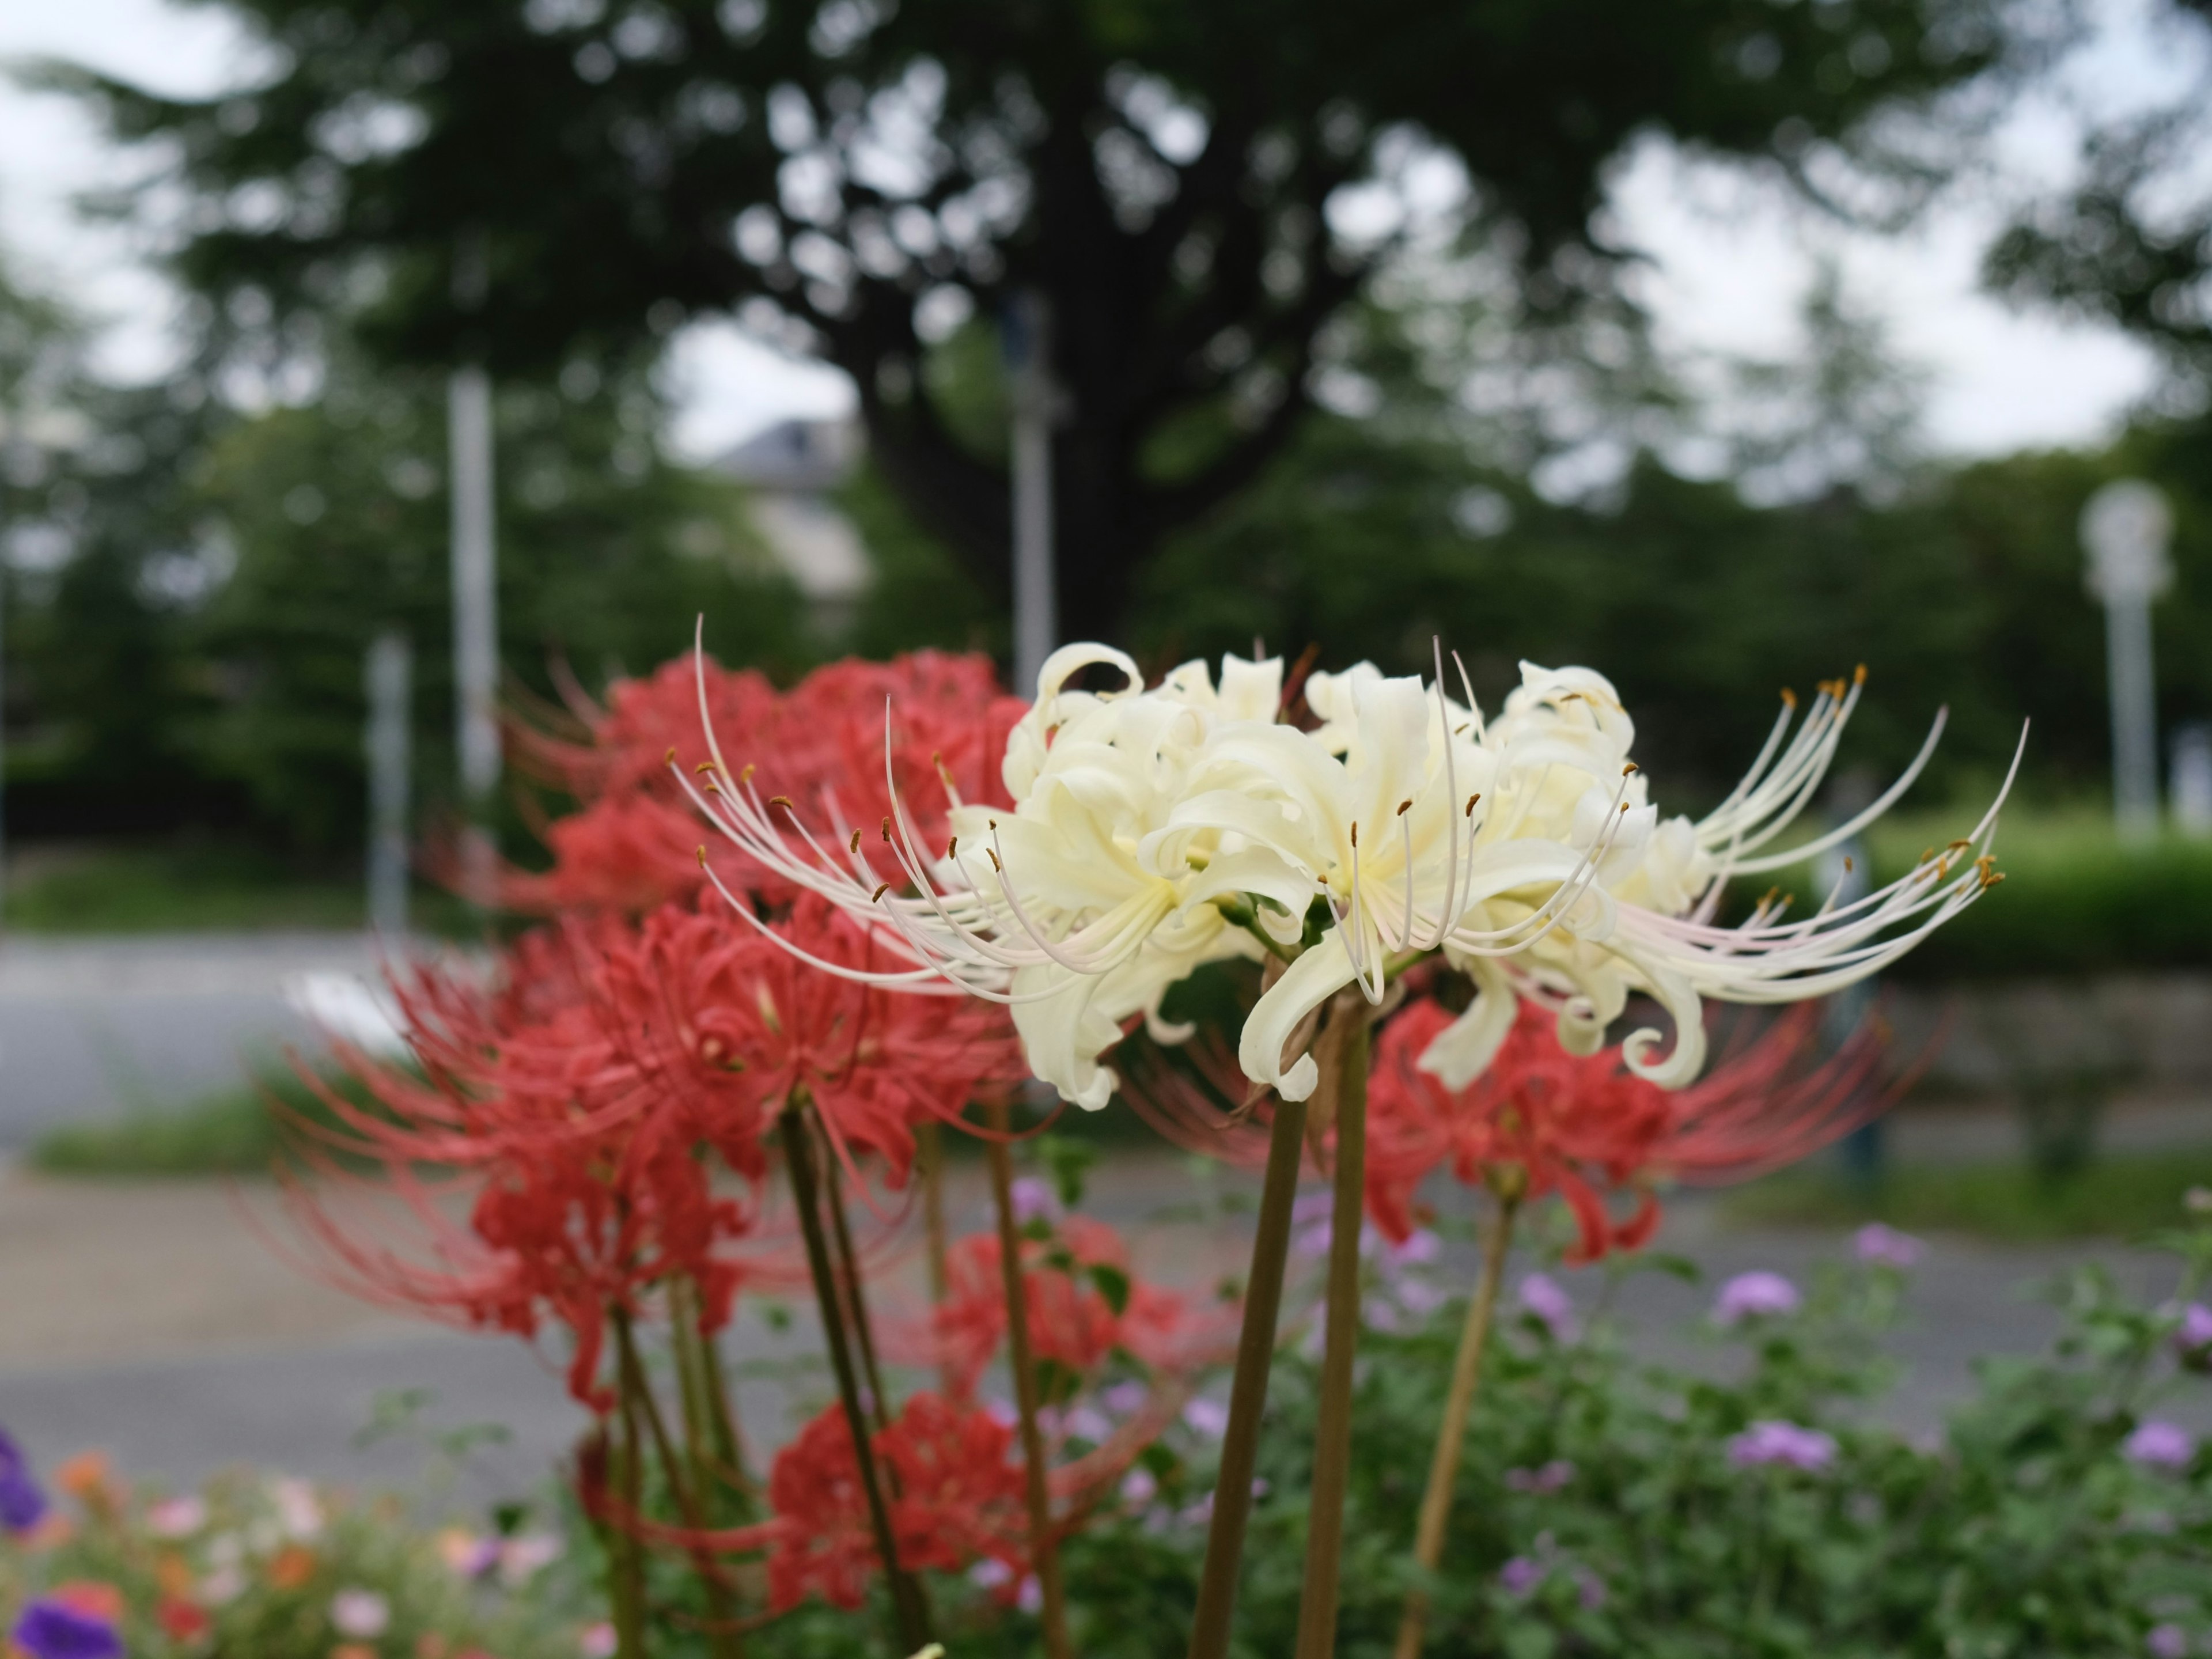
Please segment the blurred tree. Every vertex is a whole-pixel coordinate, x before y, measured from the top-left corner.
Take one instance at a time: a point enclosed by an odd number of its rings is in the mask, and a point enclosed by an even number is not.
[[[239,94],[201,102],[161,97],[79,70],[59,76],[98,98],[118,135],[161,142],[147,202],[182,231],[175,267],[214,301],[217,331],[283,333],[303,314],[362,301],[382,349],[423,362],[480,356],[504,374],[545,367],[583,341],[620,342],[711,313],[790,331],[852,374],[882,475],[995,599],[1008,587],[1006,486],[992,448],[959,440],[927,360],[966,317],[997,318],[1017,291],[1041,292],[1056,318],[1051,365],[1068,398],[1054,446],[1060,601],[1067,633],[1115,634],[1139,569],[1168,536],[1237,494],[1283,449],[1312,402],[1316,340],[1398,252],[1440,174],[1466,181],[1448,209],[1510,271],[1521,312],[1540,319],[1610,291],[1620,258],[1599,213],[1609,169],[1649,135],[1774,168],[1840,213],[1896,212],[1942,173],[1973,101],[2054,13],[2025,0],[1382,0],[1363,8],[1296,0],[1060,5],[993,0],[225,0],[267,49],[268,75]],[[198,205],[180,221],[163,207],[180,185]]]
[[[2180,76],[2179,86],[2136,116],[2092,128],[2072,186],[2033,202],[1988,252],[1984,274],[1999,290],[2104,314],[2171,351],[2194,372],[2199,398],[2212,371],[2212,191],[2201,162],[2212,137],[2212,0],[2161,0],[2144,21],[2159,34],[2160,67]]]
[[[443,388],[430,377],[364,374],[344,363],[317,403],[241,421],[210,450],[194,484],[225,570],[198,622],[195,644],[220,692],[196,735],[210,770],[243,784],[262,819],[294,850],[324,853],[358,846],[365,814],[363,653],[377,632],[397,627],[415,644],[417,799],[450,801],[453,770]],[[498,398],[501,655],[523,691],[554,696],[563,674],[593,690],[619,673],[645,672],[689,648],[694,617],[707,615],[708,647],[725,657],[791,670],[804,665],[806,632],[797,598],[752,537],[733,486],[667,465],[653,442],[659,413],[644,385],[573,361],[556,386],[509,385]]]

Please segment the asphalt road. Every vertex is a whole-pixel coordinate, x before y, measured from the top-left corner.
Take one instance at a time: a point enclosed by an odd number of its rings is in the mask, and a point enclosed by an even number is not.
[[[361,934],[337,933],[53,939],[17,937],[0,939],[0,1151],[19,1149],[46,1126],[135,1109],[160,1110],[235,1081],[249,1064],[276,1060],[285,1046],[311,1042],[313,1028],[286,1002],[286,987],[305,974],[376,975],[376,957]]]

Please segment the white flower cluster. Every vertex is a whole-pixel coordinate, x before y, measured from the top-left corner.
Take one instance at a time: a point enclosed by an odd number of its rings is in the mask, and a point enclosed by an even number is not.
[[[1639,1029],[1625,1045],[1629,1066],[1664,1087],[1693,1080],[1705,1060],[1700,998],[1771,1003],[1822,994],[1877,970],[1986,890],[1995,805],[1971,836],[1886,888],[1793,921],[1764,902],[1739,927],[1713,923],[1723,881],[1796,863],[1844,840],[1893,804],[1927,762],[1942,721],[1899,781],[1850,823],[1783,852],[1765,852],[1812,799],[1861,690],[1858,680],[1825,684],[1799,721],[1786,705],[1748,775],[1711,815],[1662,819],[1630,755],[1635,728],[1609,682],[1589,669],[1522,667],[1522,683],[1486,723],[1461,675],[1462,701],[1419,678],[1387,678],[1370,665],[1310,677],[1303,688],[1316,730],[1284,723],[1282,663],[1224,659],[1218,685],[1204,662],[1186,663],[1149,690],[1129,657],[1103,645],[1071,645],[1046,662],[1031,710],[1010,736],[1002,773],[1012,810],[956,805],[947,848],[921,848],[903,811],[872,835],[830,817],[834,839],[813,834],[793,804],[765,801],[714,751],[720,784],[693,797],[727,839],[790,882],[826,896],[870,926],[907,966],[872,977],[908,989],[944,981],[1010,1005],[1032,1070],[1075,1104],[1103,1107],[1117,1084],[1100,1058],[1136,1015],[1172,1041],[1158,1012],[1167,990],[1207,961],[1273,955],[1287,963],[1247,1018],[1237,1052],[1247,1078],[1298,1100],[1317,1083],[1312,1058],[1287,1051],[1308,1013],[1348,986],[1379,1000],[1393,972],[1435,951],[1472,977],[1479,994],[1421,1062],[1457,1087],[1487,1066],[1524,995],[1556,1009],[1563,1042],[1588,1053],[1638,991],[1667,1009],[1675,1036]],[[1104,667],[1121,679],[1112,690],[1069,690],[1078,676]]]

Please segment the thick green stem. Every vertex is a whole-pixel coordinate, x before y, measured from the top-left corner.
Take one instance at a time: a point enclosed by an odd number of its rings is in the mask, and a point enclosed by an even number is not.
[[[1518,1205],[1518,1197],[1500,1195],[1486,1229],[1480,1278],[1462,1332],[1449,1387],[1417,1523],[1414,1559],[1424,1573],[1433,1573],[1439,1565],[1468,1419],[1477,1390],[1487,1335],[1493,1323],[1495,1308]],[[1394,1659],[1416,1659],[1421,1645],[1427,1612],[1427,1594],[1418,1583],[1408,1592],[1394,1650]]]
[[[948,1243],[944,1200],[943,1137],[939,1125],[931,1121],[917,1127],[917,1164],[921,1179],[929,1290],[932,1309],[941,1307],[949,1292]],[[949,1398],[955,1394],[953,1367],[949,1363],[940,1367],[940,1391]]]
[[[1190,1659],[1221,1659],[1226,1654],[1250,1502],[1258,1434],[1273,1355],[1297,1178],[1303,1155],[1306,1113],[1304,1102],[1277,1102],[1244,1297],[1243,1314],[1209,1534],[1189,1647]]]
[[[1045,1454],[1038,1425],[1038,1381],[1031,1346],[1024,1285],[1012,1190],[1011,1155],[1003,1138],[988,1142],[988,1158],[995,1206],[1012,1370],[1024,1464],[1031,1561],[1039,1582],[1043,1634],[1048,1659],[1073,1659],[1057,1546],[1051,1516]],[[1006,1105],[1001,1100],[992,1106],[993,1126],[1002,1136],[1010,1127]]]
[[[1364,1213],[1366,1096],[1370,1028],[1366,1009],[1350,1012],[1351,1027],[1342,1044],[1340,1082],[1335,1115],[1334,1184],[1327,1298],[1327,1324],[1307,1528],[1307,1549],[1295,1659],[1328,1659],[1334,1651],[1339,1597],[1344,1506],[1349,1480],[1354,1365],[1360,1324],[1359,1248]]]
[[[909,1653],[930,1641],[928,1613],[919,1583],[900,1565],[861,1391],[820,1206],[819,1184],[814,1162],[811,1131],[804,1108],[794,1104],[785,1109],[780,1124],[787,1167],[830,1358],[868,1510],[870,1523],[891,1595],[898,1638]]]

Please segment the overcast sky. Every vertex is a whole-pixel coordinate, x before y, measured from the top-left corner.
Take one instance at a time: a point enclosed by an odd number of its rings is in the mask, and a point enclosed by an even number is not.
[[[1797,305],[1818,257],[1839,260],[1850,296],[1888,320],[1898,350],[1930,374],[1928,434],[1938,448],[1961,455],[2095,441],[2151,382],[2148,355],[2106,327],[2009,311],[1974,291],[1975,267],[1994,217],[1986,200],[1948,204],[1903,238],[1851,234],[1765,196],[1747,197],[1654,145],[1623,171],[1614,209],[1627,238],[1654,258],[1642,289],[1665,346],[1677,352],[1781,355],[1791,346]],[[120,375],[157,374],[170,352],[174,297],[137,263],[127,231],[80,223],[69,205],[73,193],[120,177],[122,164],[69,100],[0,83],[0,242],[30,280],[57,290],[102,322],[102,366]],[[198,94],[234,82],[246,67],[240,40],[219,10],[153,0],[0,0],[0,59],[51,54],[87,62],[162,90]],[[849,403],[849,390],[835,373],[781,357],[724,325],[696,328],[678,346],[678,444],[691,454],[710,453],[784,413],[831,413]],[[2131,106],[2176,84],[2179,45],[2152,25],[2157,0],[2091,0],[2099,34],[2068,68],[2065,95],[2092,110]],[[2020,179],[2047,179],[2068,153],[2073,118],[2057,98],[2022,111],[2008,125],[1999,150]]]

